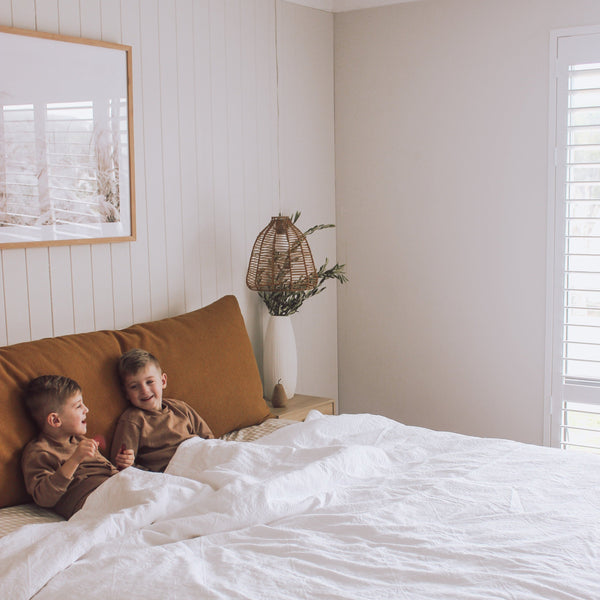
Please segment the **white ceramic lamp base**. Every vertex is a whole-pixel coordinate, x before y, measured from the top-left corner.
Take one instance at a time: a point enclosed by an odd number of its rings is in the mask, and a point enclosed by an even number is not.
[[[274,316],[270,315],[266,331],[263,348],[263,368],[264,396],[270,401],[275,385],[280,382],[284,387],[287,398],[291,398],[295,395],[297,380],[297,354],[295,337],[290,316]]]

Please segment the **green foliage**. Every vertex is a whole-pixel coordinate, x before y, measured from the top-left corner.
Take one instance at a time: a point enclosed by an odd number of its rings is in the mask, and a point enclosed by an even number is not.
[[[348,278],[344,270],[345,265],[337,263],[332,267],[328,268],[328,259],[317,271],[318,279],[318,283],[313,289],[293,292],[280,290],[267,292],[263,291],[258,292],[259,296],[265,303],[270,314],[276,316],[286,316],[291,315],[297,312],[306,300],[320,293],[325,290],[325,282],[330,279],[335,279],[342,284],[347,282]],[[332,224],[322,224],[311,227],[303,233],[306,237],[315,232],[324,229],[336,227]],[[299,210],[290,217],[293,224],[296,224],[301,214]]]

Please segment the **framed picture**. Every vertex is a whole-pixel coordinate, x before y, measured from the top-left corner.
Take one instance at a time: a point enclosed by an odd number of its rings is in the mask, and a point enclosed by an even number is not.
[[[135,240],[135,217],[133,152],[131,46],[4,27],[0,27],[0,175],[0,248],[128,241]]]

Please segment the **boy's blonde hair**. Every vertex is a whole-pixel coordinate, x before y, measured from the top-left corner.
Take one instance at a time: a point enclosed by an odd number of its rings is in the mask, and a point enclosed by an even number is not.
[[[136,348],[128,351],[121,355],[118,365],[118,370],[121,383],[123,384],[124,380],[127,375],[134,375],[141,370],[145,368],[148,364],[153,364],[162,374],[162,370],[159,362],[157,358],[149,352],[142,349]]]
[[[26,388],[24,395],[24,403],[31,416],[41,429],[48,415],[53,412],[59,412],[67,400],[76,394],[81,392],[81,387],[76,381],[68,377],[55,375],[43,375],[31,380]]]

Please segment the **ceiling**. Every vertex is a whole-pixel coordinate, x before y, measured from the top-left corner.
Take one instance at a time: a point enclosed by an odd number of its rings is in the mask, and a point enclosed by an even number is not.
[[[407,2],[420,1],[418,0],[286,0],[290,2],[334,13],[368,8],[387,5],[396,4]]]

